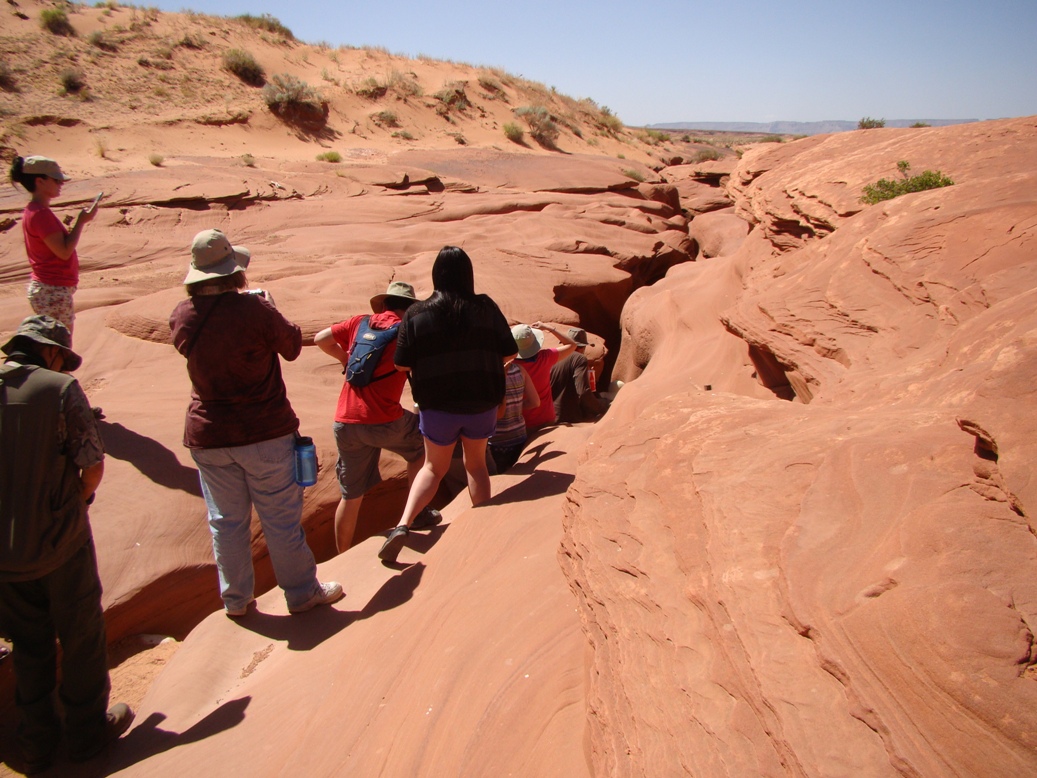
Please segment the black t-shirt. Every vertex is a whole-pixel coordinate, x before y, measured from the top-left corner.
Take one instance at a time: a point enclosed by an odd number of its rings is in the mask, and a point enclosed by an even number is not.
[[[503,359],[518,352],[506,320],[493,300],[485,295],[477,295],[466,302],[466,324],[462,327],[448,325],[429,311],[426,303],[413,304],[406,312],[399,332],[395,361],[398,366],[411,368],[412,396],[420,408],[463,414],[480,413],[498,406],[503,398],[505,388]]]

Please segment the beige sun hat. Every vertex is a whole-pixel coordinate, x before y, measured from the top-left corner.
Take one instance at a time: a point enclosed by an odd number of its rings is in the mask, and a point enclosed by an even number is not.
[[[248,267],[251,255],[248,249],[242,246],[233,246],[224,234],[219,229],[210,229],[197,233],[192,244],[192,258],[187,275],[183,282],[185,286],[204,281],[227,276],[243,271]]]
[[[540,330],[536,330],[527,324],[513,325],[511,332],[518,348],[518,357],[522,359],[529,359],[536,355],[541,349],[544,339],[544,335]]]
[[[22,173],[33,175],[42,175],[60,181],[67,181],[71,179],[63,173],[58,163],[54,160],[43,156],[33,155],[23,159],[22,168]]]
[[[373,312],[378,313],[384,312],[386,298],[391,297],[407,299],[417,301],[414,289],[412,285],[401,281],[393,281],[388,286],[387,291],[383,294],[376,295],[370,299],[370,304]]]

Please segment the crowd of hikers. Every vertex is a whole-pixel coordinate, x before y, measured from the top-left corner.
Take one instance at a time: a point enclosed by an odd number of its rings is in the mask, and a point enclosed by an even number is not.
[[[95,409],[72,374],[83,361],[73,349],[74,295],[79,279],[77,246],[86,226],[94,219],[100,196],[79,212],[70,230],[50,208],[68,178],[52,158],[15,157],[9,178],[32,195],[21,222],[30,269],[28,299],[33,312],[2,347],[6,359],[0,370],[0,636],[10,641],[17,685],[19,768],[28,774],[49,768],[63,734],[72,761],[91,760],[130,727],[134,713],[122,703],[109,707],[110,684],[100,582],[87,512],[104,474],[104,447]],[[339,553],[352,546],[363,495],[380,482],[379,461],[384,448],[406,461],[409,488],[404,510],[377,552],[385,563],[395,562],[410,532],[439,525],[443,517],[430,505],[459,450],[473,507],[491,499],[491,473],[504,473],[518,462],[531,432],[548,424],[594,420],[607,410],[586,357],[587,333],[578,327],[564,333],[540,322],[511,326],[490,296],[476,293],[472,260],[461,247],[445,246],[432,267],[432,295],[420,301],[411,285],[397,280],[370,300],[371,313],[353,315],[318,332],[314,344],[342,365],[344,377],[333,420],[340,494],[333,525]],[[186,296],[168,317],[172,343],[185,360],[191,387],[182,440],[198,468],[225,614],[238,620],[255,607],[251,514],[255,508],[278,584],[292,615],[335,602],[345,595],[338,582],[321,582],[302,525],[304,486],[298,475],[299,420],[288,399],[280,360],[294,361],[302,351],[302,330],[278,310],[269,291],[249,288],[250,251],[214,228],[196,234],[184,283]],[[415,412],[401,404],[409,381]],[[557,337],[559,347],[544,348],[545,331]],[[61,647],[59,684],[57,642]]]

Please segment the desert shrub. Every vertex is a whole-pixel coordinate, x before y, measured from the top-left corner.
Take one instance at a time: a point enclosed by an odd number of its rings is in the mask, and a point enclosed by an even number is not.
[[[270,14],[263,14],[257,17],[249,14],[245,14],[234,17],[234,19],[254,28],[279,35],[288,40],[296,40],[291,30]]]
[[[109,38],[103,30],[98,30],[91,33],[88,37],[89,44],[104,51],[111,52],[117,51],[117,47],[114,41]]]
[[[13,72],[6,63],[0,62],[0,89],[6,92],[18,92],[18,87]]]
[[[554,148],[560,133],[548,110],[541,106],[525,106],[515,110],[516,115],[522,117],[527,124],[532,138],[544,148]]]
[[[342,158],[340,153],[336,151],[329,151],[321,153],[316,156],[317,161],[322,161],[332,163],[337,163],[341,162]]]
[[[75,69],[66,69],[59,75],[59,79],[62,89],[65,94],[79,94],[86,86],[85,78],[81,72]]]
[[[885,119],[873,119],[869,117],[863,117],[858,123],[857,129],[866,129],[885,128]]]
[[[716,161],[722,159],[722,155],[718,150],[710,148],[712,149],[703,149],[698,152],[693,159],[693,163],[700,163],[708,161]]]
[[[441,104],[437,106],[436,111],[442,115],[452,110],[463,111],[470,107],[471,103],[467,97],[465,90],[466,82],[460,81],[456,81],[447,84],[440,90],[434,94],[434,98]]]
[[[69,36],[75,36],[75,31],[70,22],[64,9],[58,8],[48,8],[41,11],[40,16],[40,20],[42,28],[56,35]]]
[[[200,34],[192,33],[185,33],[183,37],[175,44],[177,45],[186,48],[197,50],[203,49],[206,45],[206,41]]]
[[[901,175],[901,179],[881,179],[874,184],[865,186],[860,201],[866,204],[875,204],[882,201],[892,199],[901,195],[953,185],[953,181],[939,171],[926,170],[915,176],[909,176],[910,165],[905,159],[896,164]]]
[[[328,112],[328,105],[315,90],[303,81],[292,75],[286,73],[273,75],[263,89],[264,99],[270,110],[287,122],[310,128],[323,127],[326,123]]]
[[[644,182],[645,178],[641,172],[634,169],[625,169],[621,170],[622,174],[638,182]]]
[[[406,130],[400,130],[392,133],[392,137],[401,139],[406,140],[414,140],[414,136]]]
[[[263,86],[265,82],[265,71],[249,52],[239,49],[228,49],[223,56],[223,68],[240,78],[244,83],[255,86]]]
[[[599,122],[603,129],[612,135],[616,135],[621,132],[624,126],[621,120],[613,114],[605,106],[602,110]]]
[[[498,99],[507,102],[507,96],[501,84],[496,79],[487,75],[483,75],[478,78],[479,85],[486,91],[487,95],[490,99]]]
[[[103,137],[100,136],[95,139],[95,153],[101,158],[106,158],[108,149],[107,140]]]
[[[150,164],[157,167],[161,167],[164,161],[164,158],[161,154],[154,153],[150,154],[148,159]]]
[[[413,74],[405,74],[393,69],[390,75],[386,85],[389,91],[391,91],[399,97],[405,99],[412,96],[422,96],[423,90]]]
[[[932,126],[925,122],[920,121],[914,123],[909,127],[914,128],[924,128]]]
[[[669,141],[669,136],[667,133],[651,129],[644,129],[642,136],[642,140],[651,145],[659,145],[668,141]]]
[[[760,138],[760,143],[784,143],[784,138],[779,135],[768,135]]]
[[[511,141],[517,143],[523,143],[524,131],[518,124],[511,122],[503,124],[503,131],[506,137]]]
[[[388,86],[383,84],[373,77],[369,77],[353,88],[354,93],[367,99],[376,100],[384,96],[388,90]]]
[[[394,112],[388,110],[384,110],[379,112],[372,114],[370,118],[378,127],[399,127],[399,122],[397,117]]]
[[[254,156],[246,152],[241,157],[242,164],[250,168],[255,166],[255,160]]]

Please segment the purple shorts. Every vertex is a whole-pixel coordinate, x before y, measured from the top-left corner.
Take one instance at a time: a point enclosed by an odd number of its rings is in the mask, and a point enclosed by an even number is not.
[[[497,417],[497,408],[495,407],[484,412],[473,414],[461,414],[432,410],[419,410],[419,427],[422,435],[436,445],[447,446],[455,444],[459,438],[476,439],[487,439],[494,434]]]

